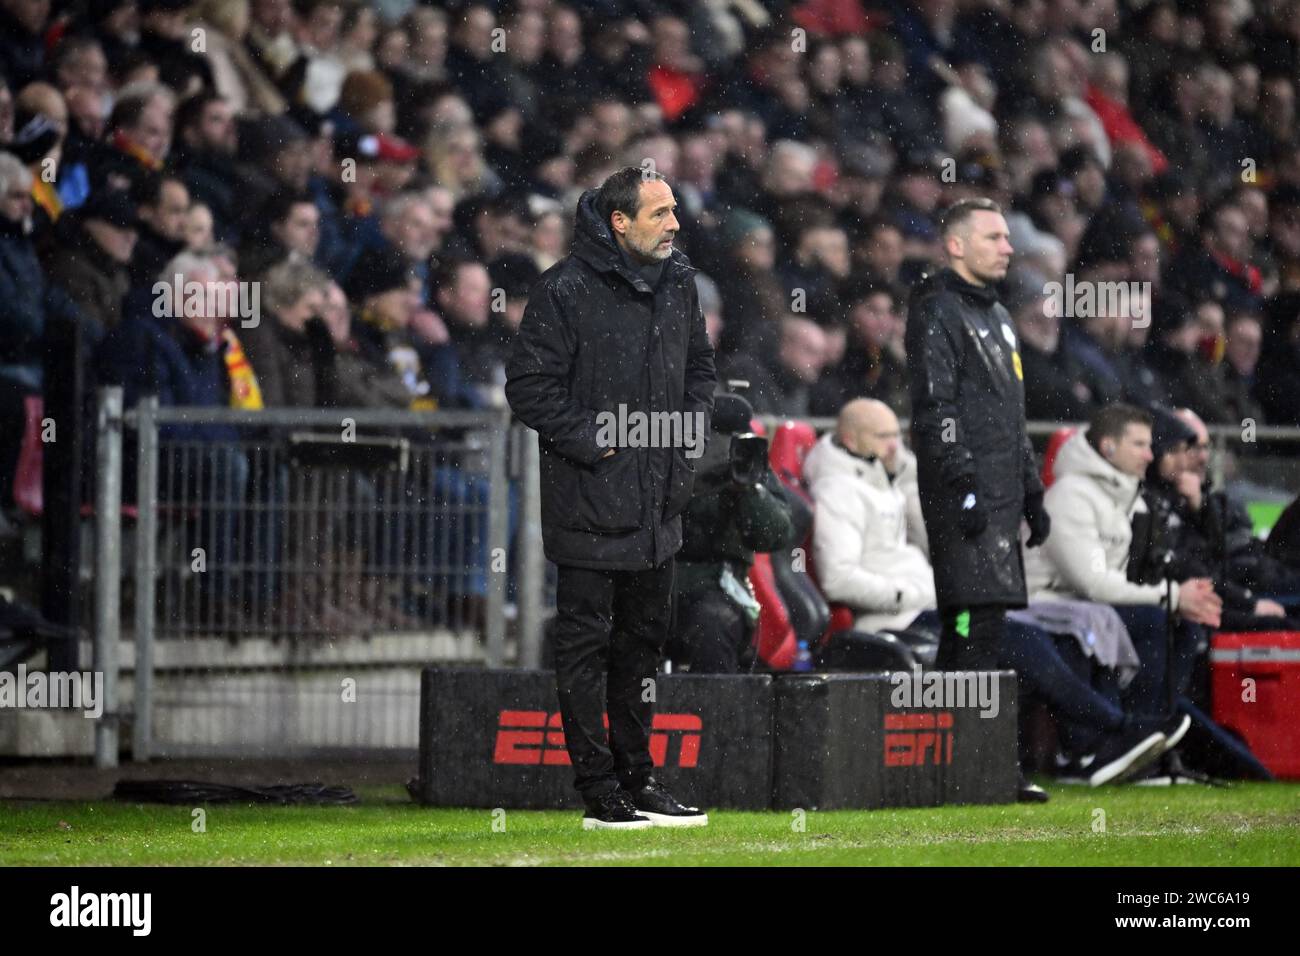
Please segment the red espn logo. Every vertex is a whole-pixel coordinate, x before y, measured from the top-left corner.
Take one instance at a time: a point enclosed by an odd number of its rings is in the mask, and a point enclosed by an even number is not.
[[[888,714],[884,716],[884,766],[912,766],[925,765],[927,750],[932,751],[933,759],[928,762],[936,765],[951,765],[954,738],[952,712],[938,713]]]
[[[570,766],[571,762],[566,747],[560,712],[501,710],[493,757],[494,764],[512,764]],[[653,764],[659,768],[666,764],[669,746],[669,733],[681,733],[677,767],[688,768],[697,767],[702,730],[702,720],[698,715],[657,713],[653,717],[649,748]],[[604,725],[608,728],[607,714]]]

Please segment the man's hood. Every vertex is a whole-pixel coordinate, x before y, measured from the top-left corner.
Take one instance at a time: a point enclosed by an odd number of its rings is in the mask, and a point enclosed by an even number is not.
[[[572,254],[583,260],[598,271],[616,271],[641,292],[652,292],[650,286],[627,266],[609,226],[602,218],[596,208],[596,200],[599,190],[590,189],[583,192],[577,204]],[[680,269],[694,270],[686,256],[674,246],[666,265],[667,270]]]
[[[919,283],[913,295],[922,296],[942,291],[950,291],[972,300],[980,307],[990,306],[998,300],[998,291],[996,286],[992,284],[977,286],[966,281],[953,270],[946,267],[924,277]]]
[[[1126,508],[1131,505],[1137,494],[1140,479],[1122,472],[1100,455],[1086,439],[1086,429],[1081,429],[1071,436],[1060,449],[1053,469],[1057,481],[1068,475],[1078,475],[1092,479],[1111,497],[1119,504]]]

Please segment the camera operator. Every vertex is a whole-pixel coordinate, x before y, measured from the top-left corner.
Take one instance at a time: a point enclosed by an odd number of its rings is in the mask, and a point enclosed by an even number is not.
[[[1200,555],[1202,560],[1228,581],[1255,592],[1291,595],[1300,594],[1300,572],[1268,552],[1264,541],[1255,536],[1252,520],[1241,502],[1231,500],[1225,491],[1211,487],[1209,476],[1210,441],[1206,425],[1195,412],[1182,407],[1173,413],[1196,434],[1187,452],[1187,470],[1178,485],[1183,497],[1177,512],[1183,523],[1186,546]],[[1295,612],[1272,600],[1260,600],[1266,610],[1256,609],[1255,614],[1272,615]]]
[[[1198,435],[1187,421],[1166,408],[1153,408],[1153,459],[1148,467],[1141,494],[1148,510],[1134,516],[1129,575],[1138,584],[1156,584],[1168,577],[1178,580],[1194,577],[1212,579],[1216,593],[1222,598],[1221,626],[1225,631],[1291,629],[1295,623],[1285,617],[1287,611],[1277,602],[1259,597],[1248,587],[1227,577],[1224,559],[1216,550],[1223,536],[1216,527],[1219,517],[1203,504],[1202,478],[1192,466]]]
[[[711,438],[698,465],[693,495],[683,514],[683,544],[677,559],[677,619],[665,652],[677,667],[686,667],[693,673],[745,673],[752,669],[755,658],[753,639],[760,609],[747,577],[756,552],[768,552],[795,545],[790,497],[768,465],[768,441],[749,432],[753,412],[749,402],[738,394],[715,395]]]

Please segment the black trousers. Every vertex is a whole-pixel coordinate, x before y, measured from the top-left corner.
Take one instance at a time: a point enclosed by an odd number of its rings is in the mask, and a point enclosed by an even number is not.
[[[1005,607],[1001,605],[981,605],[964,608],[941,608],[942,627],[939,646],[934,667],[940,670],[998,670],[1005,626]]]
[[[642,571],[595,570],[563,566],[558,567],[557,611],[553,634],[558,696],[568,751],[575,770],[575,786],[587,801],[619,788],[636,788],[652,771],[649,736],[657,690],[653,682],[672,623],[675,560],[671,558],[658,567]],[[608,745],[603,714],[608,713]]]

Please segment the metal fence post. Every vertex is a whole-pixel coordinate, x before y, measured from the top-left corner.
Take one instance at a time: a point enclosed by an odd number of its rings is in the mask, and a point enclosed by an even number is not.
[[[545,559],[543,554],[540,509],[539,443],[537,434],[532,428],[524,428],[521,435],[520,513],[517,596],[519,632],[519,667],[534,669],[541,665],[541,641],[543,622],[543,594],[545,578]]]
[[[508,529],[509,509],[507,458],[508,418],[503,414],[490,430],[489,465],[488,559],[486,625],[486,654],[488,667],[501,667],[504,661],[505,641],[505,624],[504,607],[506,591],[506,569],[497,562],[508,553]]]
[[[1225,484],[1227,448],[1227,432],[1220,429],[1214,429],[1211,439],[1213,452],[1210,464],[1211,487],[1218,489],[1223,489]]]
[[[154,396],[146,396],[137,403],[137,506],[138,510],[135,575],[134,641],[135,649],[133,733],[132,738],[132,760],[149,761],[152,743],[153,645],[154,638],[157,530],[157,486],[159,441],[155,417],[159,400]]]
[[[121,551],[122,429],[123,391],[119,386],[100,390],[98,409],[96,441],[97,472],[96,476],[95,519],[96,553],[95,558],[93,671],[102,677],[101,715],[95,727],[95,767],[112,768],[118,765],[119,735],[118,679],[119,671]]]

